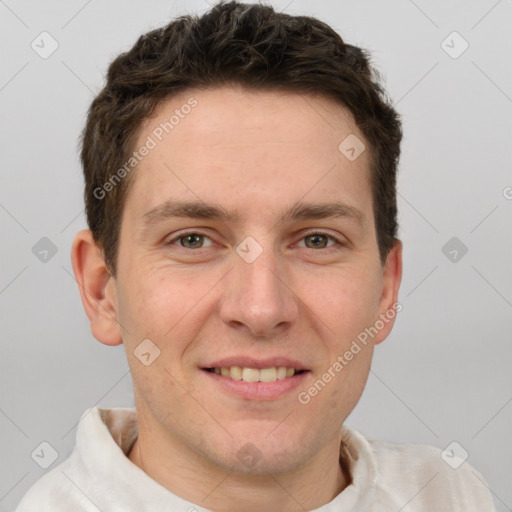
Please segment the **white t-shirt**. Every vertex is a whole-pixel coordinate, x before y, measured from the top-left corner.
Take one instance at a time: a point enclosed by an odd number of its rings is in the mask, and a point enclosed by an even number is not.
[[[159,484],[128,459],[127,455],[138,434],[136,408],[120,408],[104,409],[95,407],[84,412],[78,425],[75,446],[70,456],[38,480],[28,491],[15,512],[207,512],[205,508],[180,498]],[[467,461],[455,469],[441,458],[441,449],[427,445],[397,444],[367,439],[354,429],[343,426],[343,458],[347,461],[352,482],[330,502],[318,508],[315,512],[487,512],[495,512],[490,492],[482,477]]]

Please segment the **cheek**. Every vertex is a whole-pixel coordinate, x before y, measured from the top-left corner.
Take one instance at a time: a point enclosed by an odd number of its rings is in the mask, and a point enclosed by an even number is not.
[[[197,302],[204,293],[200,284],[200,280],[184,279],[179,272],[150,268],[144,275],[135,273],[126,282],[126,286],[121,292],[120,310],[125,320],[135,333],[149,337],[162,338],[180,322]]]
[[[330,337],[337,335],[341,336],[340,341],[345,341],[350,337],[355,335],[372,323],[378,311],[378,300],[379,296],[378,277],[368,270],[359,271],[353,270],[331,270],[326,274],[314,278],[302,276],[303,284],[301,288],[303,297],[299,297],[322,323],[330,330]]]
[[[350,414],[360,399],[366,383],[370,369],[373,347],[369,344],[349,360],[344,362],[340,371],[340,366],[335,366],[338,356],[343,357],[345,350],[340,350],[331,354],[331,359],[324,369],[325,373],[316,376],[316,380],[303,390],[300,396],[300,405],[311,422],[318,426],[320,424],[325,437],[329,437],[337,432],[340,426]],[[312,432],[317,427],[311,426]]]
[[[350,362],[344,369],[341,374],[331,381],[331,391],[327,398],[328,405],[325,406],[325,410],[329,411],[333,418],[343,418],[343,421],[351,413],[359,401],[365,387],[369,373],[371,360],[371,347],[366,347],[363,352]]]
[[[126,328],[123,338],[127,354],[131,355],[142,340],[151,339],[161,352],[155,362],[166,368],[177,377],[181,376],[195,341],[212,313],[211,290],[219,280],[219,276],[205,275],[204,271],[184,274],[183,269],[179,270],[167,268],[151,268],[143,274],[131,273],[134,277],[124,282],[124,287],[120,292],[121,296],[120,307],[120,323]],[[135,359],[136,370],[139,368]]]

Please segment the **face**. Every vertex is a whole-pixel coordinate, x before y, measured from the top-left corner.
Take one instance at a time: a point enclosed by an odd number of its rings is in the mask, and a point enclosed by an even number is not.
[[[250,92],[228,86],[206,90],[189,90],[165,102],[141,128],[137,148],[151,139],[156,143],[137,165],[125,205],[121,227],[116,279],[112,281],[115,310],[134,383],[137,408],[145,423],[171,443],[193,452],[203,460],[240,472],[282,472],[301,465],[328,445],[338,443],[340,427],[357,402],[367,381],[374,345],[386,337],[394,321],[389,319],[374,337],[354,348],[354,341],[393,306],[398,288],[397,247],[388,266],[381,266],[373,218],[368,148],[354,160],[352,152],[338,149],[350,133],[365,141],[347,110],[325,98],[278,92]],[[166,131],[161,128],[178,109],[179,121]],[[246,456],[258,459],[257,465],[248,464]]]

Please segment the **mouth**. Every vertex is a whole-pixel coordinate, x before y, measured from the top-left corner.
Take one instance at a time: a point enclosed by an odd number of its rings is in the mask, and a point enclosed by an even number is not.
[[[294,396],[293,391],[304,385],[311,371],[299,362],[286,358],[279,357],[262,360],[242,356],[229,358],[213,362],[209,366],[200,368],[203,374],[208,380],[209,386],[213,386],[224,395],[254,402],[267,402]]]
[[[289,379],[306,372],[308,370],[296,369],[292,367],[278,366],[258,369],[258,368],[235,366],[224,366],[220,367],[206,368],[202,370],[236,381],[241,381],[249,383],[255,383],[259,382],[268,383]]]

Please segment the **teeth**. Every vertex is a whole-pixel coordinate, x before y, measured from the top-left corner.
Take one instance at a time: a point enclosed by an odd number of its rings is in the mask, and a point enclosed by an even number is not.
[[[287,374],[287,368],[282,366],[281,366],[277,368],[277,373],[276,378],[279,380],[286,378]]]
[[[258,382],[260,379],[260,371],[257,369],[247,368],[243,368],[242,375],[242,380],[246,382]]]
[[[252,383],[259,382],[274,382],[277,380],[282,380],[288,377],[292,377],[297,371],[293,368],[288,368],[283,366],[258,369],[246,367],[234,366],[230,367],[214,368],[214,372],[225,377],[229,377],[235,380],[241,380]]]
[[[259,371],[259,380],[262,382],[273,382],[277,380],[277,369],[275,368],[266,368],[268,369],[263,369]]]
[[[243,376],[242,368],[237,366],[234,366],[230,368],[232,369],[226,368],[224,369],[229,372],[228,374],[232,379],[237,380],[242,380]],[[223,370],[222,368],[221,371]]]

